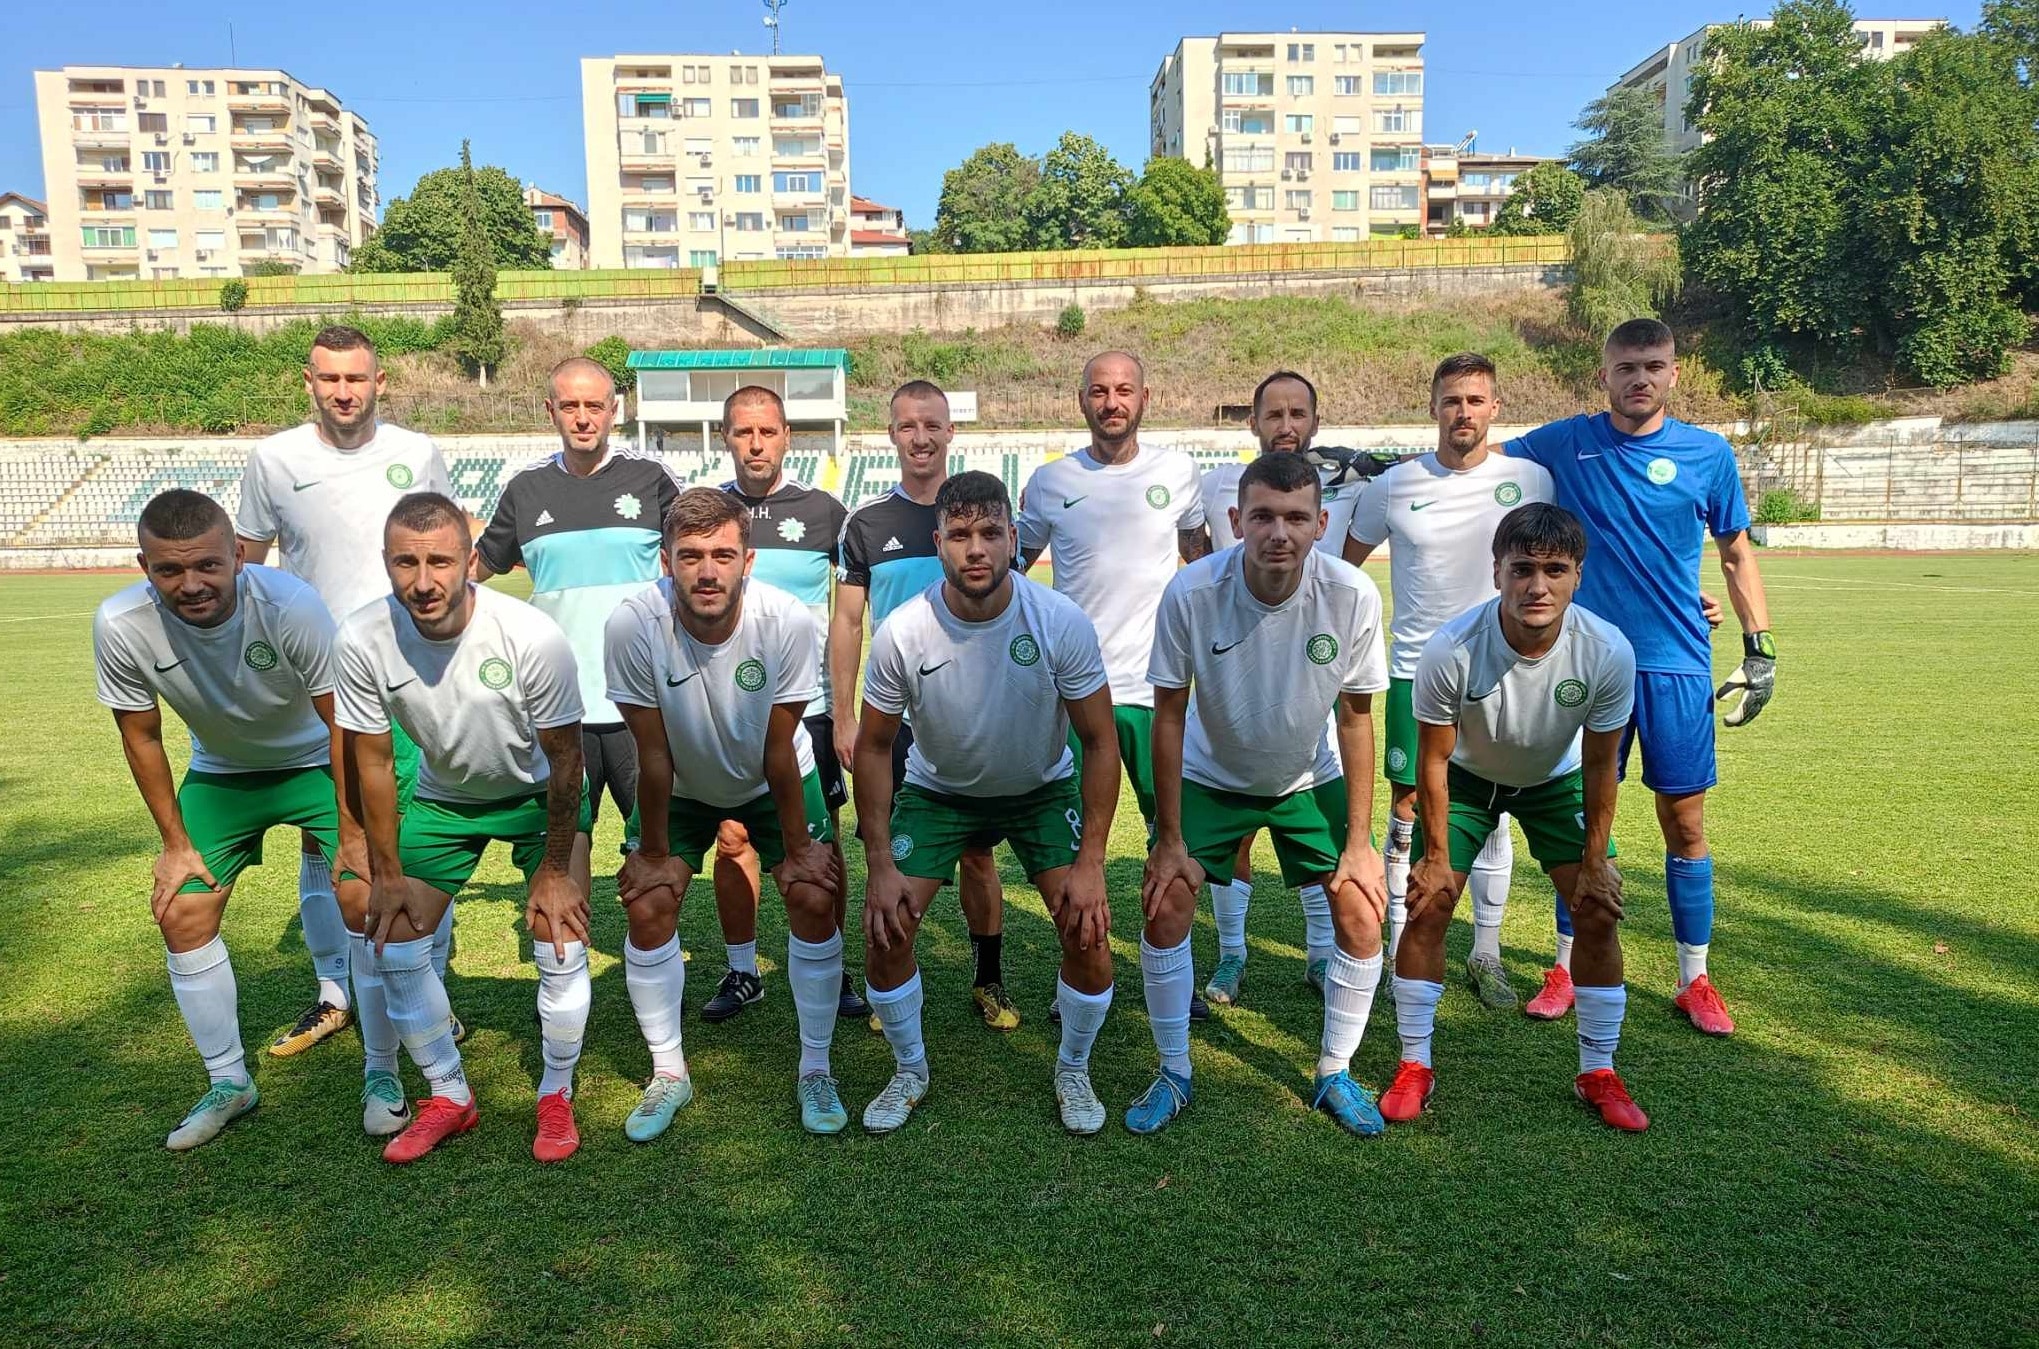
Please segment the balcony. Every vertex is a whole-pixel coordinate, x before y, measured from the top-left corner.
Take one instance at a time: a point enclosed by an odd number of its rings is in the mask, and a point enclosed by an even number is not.
[[[257,185],[281,187],[295,187],[296,175],[288,168],[278,165],[260,168],[237,164],[232,173],[237,185],[253,186]]]
[[[313,129],[337,137],[342,134],[342,127],[337,114],[315,106],[310,111],[310,119]]]
[[[244,225],[295,225],[301,217],[294,203],[281,203],[272,207],[264,207],[237,201],[235,208],[236,219]]]
[[[322,206],[334,206],[344,208],[346,199],[343,188],[338,185],[321,182],[315,185],[312,193],[314,200]]]
[[[252,129],[236,124],[230,131],[230,141],[235,148],[293,150],[294,143],[288,126],[265,129]]]
[[[74,106],[114,107],[127,107],[130,97],[122,90],[84,90],[73,88],[64,95],[66,104]]]
[[[335,150],[325,145],[316,143],[310,152],[311,161],[319,168],[334,172],[343,172],[344,162]]]
[[[232,110],[241,111],[289,113],[292,108],[292,101],[288,93],[266,92],[237,92],[229,91],[226,96],[227,105]]]
[[[114,129],[92,128],[74,128],[72,135],[73,145],[83,148],[128,148],[131,133],[124,127]]]
[[[126,188],[131,186],[135,175],[131,165],[111,169],[100,167],[80,168],[76,175],[76,182],[81,187],[113,187]]]

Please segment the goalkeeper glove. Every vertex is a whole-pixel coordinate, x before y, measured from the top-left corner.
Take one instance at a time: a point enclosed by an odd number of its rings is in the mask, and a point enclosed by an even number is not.
[[[1744,635],[1744,659],[1716,692],[1716,700],[1726,701],[1731,693],[1739,693],[1740,697],[1724,716],[1724,723],[1732,728],[1752,722],[1774,696],[1776,650],[1773,636],[1766,630]]]

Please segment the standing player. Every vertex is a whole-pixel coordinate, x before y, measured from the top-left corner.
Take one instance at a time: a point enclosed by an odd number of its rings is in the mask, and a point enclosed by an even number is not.
[[[694,1094],[682,1052],[681,1011],[684,977],[676,926],[682,896],[722,826],[733,820],[773,872],[788,909],[789,971],[803,1047],[795,1091],[805,1129],[818,1134],[839,1133],[847,1124],[828,1056],[842,980],[841,865],[803,713],[819,690],[819,632],[800,600],[764,583],[752,584],[751,514],[731,493],[698,487],[683,493],[664,521],[668,578],[624,603],[608,620],[606,646],[609,691],[628,719],[641,759],[639,847],[627,856],[617,882],[627,912],[626,983],[653,1060],[653,1077],[625,1129],[634,1142],[656,1138]]]
[[[1393,614],[1386,724],[1385,774],[1392,789],[1392,812],[1385,855],[1391,932],[1388,958],[1394,958],[1407,919],[1405,906],[1417,785],[1417,728],[1411,709],[1412,681],[1426,642],[1440,626],[1494,595],[1494,566],[1484,547],[1502,518],[1520,504],[1552,500],[1551,476],[1535,463],[1495,454],[1487,434],[1501,407],[1495,365],[1484,355],[1464,351],[1443,360],[1433,374],[1430,405],[1438,430],[1436,451],[1397,463],[1369,484],[1352,519],[1343,556],[1358,567],[1383,543],[1389,543]],[[1465,972],[1481,1004],[1491,1008],[1513,1007],[1518,1000],[1501,962],[1500,936],[1514,860],[1511,836],[1504,815],[1470,867],[1475,937]]]
[[[913,947],[920,920],[966,846],[989,848],[1005,839],[1042,896],[1064,951],[1056,993],[1064,1010],[1054,1086],[1061,1122],[1073,1134],[1095,1134],[1106,1114],[1089,1081],[1089,1055],[1112,1000],[1109,907],[1102,868],[1120,783],[1106,675],[1095,633],[1078,608],[1052,591],[1011,574],[1015,546],[1010,499],[1001,481],[986,472],[965,472],[945,482],[936,502],[944,580],[903,605],[873,637],[853,776],[860,818],[868,821],[865,923],[868,991],[895,1057],[896,1075],[863,1114],[866,1129],[879,1134],[900,1128],[928,1091],[928,1067],[921,1032],[922,987]],[[893,793],[892,746],[904,715],[917,726],[903,786]],[[1086,756],[1080,774],[1070,748],[1071,730]]]
[[[1507,443],[1505,453],[1541,464],[1555,480],[1556,501],[1582,520],[1596,563],[1581,583],[1579,602],[1617,627],[1634,647],[1638,672],[1633,719],[1621,749],[1624,766],[1630,744],[1640,740],[1644,786],[1652,791],[1666,848],[1666,884],[1679,963],[1677,1005],[1705,1034],[1730,1035],[1735,1025],[1706,971],[1714,908],[1712,859],[1704,828],[1705,793],[1717,782],[1712,703],[1739,690],[1742,696],[1724,718],[1730,727],[1753,721],[1773,696],[1776,650],[1733,449],[1722,436],[1668,417],[1665,408],[1680,371],[1669,327],[1646,317],[1618,325],[1605,342],[1598,380],[1609,396],[1609,411],[1552,423]],[[1730,603],[1744,632],[1742,662],[1717,693],[1713,686],[1709,629],[1698,581],[1704,535],[1714,537]]]
[[[474,1127],[478,1115],[454,1039],[444,985],[431,960],[431,934],[493,839],[506,842],[529,885],[526,915],[540,977],[537,998],[543,1061],[533,1153],[540,1162],[562,1161],[579,1147],[570,1097],[589,1007],[587,802],[582,767],[578,681],[571,648],[556,624],[535,608],[471,581],[472,549],[467,516],[450,498],[420,492],[398,502],[384,530],[386,570],[394,595],[358,610],[339,626],[337,713],[365,828],[372,878],[366,921],[390,1018],[431,1092],[383,1155],[391,1163],[415,1162],[446,1138]],[[398,820],[391,726],[400,724],[421,752],[416,797]]]
[[[264,835],[271,827],[294,824],[315,840],[328,864],[339,848],[338,817],[332,771],[332,620],[312,589],[282,571],[243,565],[227,512],[208,496],[178,488],[154,497],[140,515],[138,561],[145,577],[100,604],[93,627],[99,700],[112,710],[130,772],[163,840],[149,903],[166,945],[172,990],[212,1084],[165,1142],[171,1150],[195,1149],[258,1104],[239,1033],[236,979],[221,932],[221,918],[239,873],[262,860]],[[161,698],[186,722],[193,746],[183,784],[175,784],[162,740]]]
[[[1157,815],[1150,748],[1156,695],[1147,678],[1157,607],[1179,563],[1204,557],[1211,549],[1196,464],[1179,450],[1141,446],[1138,433],[1150,395],[1141,361],[1125,351],[1105,351],[1086,363],[1078,387],[1079,403],[1091,437],[1089,447],[1036,468],[1023,491],[1017,530],[1024,571],[1046,552],[1052,553],[1053,587],[1081,607],[1097,630],[1110,682],[1119,751],[1150,835]],[[1200,1020],[1209,1014],[1198,996],[1192,1013]]]
[[[1576,933],[1579,1069],[1574,1093],[1609,1126],[1636,1132],[1648,1126],[1612,1065],[1626,1002],[1617,925],[1622,916],[1622,882],[1612,860],[1619,742],[1633,710],[1636,665],[1630,644],[1614,626],[1572,602],[1588,547],[1578,520],[1560,507],[1540,502],[1508,512],[1492,539],[1493,576],[1502,593],[1445,623],[1425,646],[1414,680],[1414,716],[1421,725],[1418,760],[1420,837],[1408,883],[1408,929],[1398,947],[1394,995],[1403,1060],[1380,1108],[1385,1119],[1405,1122],[1419,1115],[1435,1089],[1431,1050],[1436,1009],[1443,992],[1444,940],[1452,909],[1489,834],[1501,829],[1504,809],[1522,825],[1531,850],[1571,913]]]
[[[1162,1130],[1188,1103],[1192,1092],[1187,1027],[1194,981],[1189,938],[1197,888],[1208,876],[1227,881],[1240,839],[1267,828],[1287,884],[1326,891],[1336,934],[1325,978],[1324,1026],[1312,1102],[1353,1134],[1374,1135],[1384,1128],[1371,1094],[1350,1077],[1349,1066],[1365,1028],[1382,969],[1381,926],[1385,903],[1382,863],[1370,840],[1373,746],[1370,696],[1386,687],[1379,592],[1362,572],[1313,548],[1325,528],[1318,474],[1297,455],[1257,459],[1243,474],[1233,523],[1244,542],[1183,569],[1167,586],[1158,616],[1149,676],[1156,691],[1152,768],[1158,803],[1156,833],[1141,891],[1145,921],[1141,951],[1147,1008],[1161,1064],[1155,1080],[1126,1113],[1127,1129],[1139,1134]]]
[[[854,770],[859,721],[856,699],[867,610],[873,634],[898,607],[944,576],[937,548],[935,500],[948,477],[947,453],[955,431],[945,393],[932,383],[915,379],[899,387],[889,402],[888,436],[896,451],[901,478],[898,488],[849,512],[840,540],[835,611],[829,626],[828,655],[835,748],[840,763]],[[972,1004],[987,1026],[1004,1032],[1017,1028],[1021,1016],[1004,988],[1002,962],[1002,886],[990,848],[971,845],[961,852],[959,895],[974,954]],[[905,723],[893,741],[892,780],[895,794],[904,781],[913,728]],[[882,1029],[873,1013],[873,1030]]]
[[[797,598],[815,619],[819,693],[803,714],[828,813],[830,838],[839,840],[839,812],[847,797],[842,767],[837,759],[824,647],[830,619],[833,578],[846,511],[832,495],[785,476],[782,467],[791,442],[782,399],[773,389],[746,385],[724,401],[722,438],[733,459],[735,476],[721,487],[750,511],[754,577]],[[729,958],[728,972],[701,1012],[703,1021],[727,1020],[764,996],[756,964],[756,920],[761,891],[758,854],[741,823],[725,820],[717,839],[713,876],[716,904]],[[870,1010],[843,970],[837,1015],[866,1018]],[[832,843],[839,869],[841,865],[840,843]],[[837,929],[842,929],[845,913],[836,913]]]
[[[379,551],[383,522],[399,498],[414,489],[451,493],[450,478],[436,445],[426,436],[379,422],[376,408],[386,382],[371,339],[352,327],[328,326],[315,335],[304,373],[316,420],[270,436],[252,450],[242,479],[237,527],[248,563],[264,564],[273,541],[280,544],[282,569],[312,585],[338,624],[358,608],[389,593]],[[274,1056],[297,1054],[344,1028],[351,1017],[345,983],[349,961],[349,937],[336,900],[330,866],[306,833],[300,863],[300,912],[305,942],[313,958],[319,986],[312,1004],[269,1049]],[[404,795],[415,776],[416,750],[400,737],[396,743]],[[452,931],[450,910],[445,931],[436,937],[435,961],[443,974]]]

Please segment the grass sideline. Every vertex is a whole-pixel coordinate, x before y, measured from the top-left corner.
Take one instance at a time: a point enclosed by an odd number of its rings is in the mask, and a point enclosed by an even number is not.
[[[1716,973],[1743,1027],[1730,1042],[1704,1041],[1671,1014],[1672,954],[1648,799],[1626,792],[1617,829],[1634,898],[1627,930],[1631,1000],[1621,1064],[1655,1125],[1640,1138],[1603,1131],[1568,1100],[1573,1028],[1481,1013],[1455,980],[1440,1012],[1440,1093],[1426,1118],[1369,1144],[1345,1138],[1304,1104],[1319,1008],[1300,986],[1300,920],[1262,849],[1244,1008],[1193,1031],[1198,1100],[1158,1139],[1130,1138],[1116,1117],[1152,1070],[1137,967],[1138,828],[1128,802],[1112,850],[1118,1002],[1098,1046],[1094,1076],[1115,1117],[1100,1139],[1063,1138],[1050,1100],[1052,937],[1037,896],[1008,867],[1008,969],[1027,1022],[1002,1040],[969,1019],[967,946],[952,904],[939,905],[922,940],[934,1090],[909,1129],[892,1138],[807,1139],[791,1107],[794,1023],[783,972],[784,922],[766,906],[767,1001],[721,1029],[694,1018],[721,966],[712,906],[697,885],[681,924],[693,961],[685,1039],[700,1096],[661,1143],[636,1149],[619,1132],[646,1060],[623,988],[613,881],[596,881],[595,1000],[579,1082],[583,1153],[559,1169],[528,1158],[538,1047],[518,887],[497,849],[462,904],[451,999],[474,1031],[465,1051],[482,1107],[481,1129],[405,1172],[383,1166],[358,1128],[358,1040],[279,1062],[258,1052],[309,991],[286,834],[243,882],[225,921],[263,1107],[212,1145],[180,1158],[159,1143],[204,1084],[170,995],[143,888],[156,841],[92,691],[89,613],[121,576],[0,577],[0,970],[0,1066],[10,1147],[0,1165],[0,1336],[29,1344],[257,1343],[1204,1344],[2009,1345],[2039,1336],[2027,1241],[2039,1209],[2039,901],[2020,862],[2039,850],[2030,765],[2039,760],[2039,555],[1885,558],[1765,556],[1784,666],[1778,701],[1753,728],[1722,733]],[[1504,936],[1508,968],[1524,993],[1549,952],[1549,894],[1524,857]],[[845,1023],[834,1055],[848,1104],[858,1112],[890,1071],[882,1040]],[[1355,1070],[1383,1085],[1397,1057],[1391,1009],[1378,1008]],[[1202,973],[1215,941],[1206,915],[1195,933]],[[597,857],[612,856],[618,822],[603,819]]]

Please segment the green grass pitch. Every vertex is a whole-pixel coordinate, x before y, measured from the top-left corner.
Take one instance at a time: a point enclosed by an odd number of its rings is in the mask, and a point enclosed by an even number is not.
[[[2006,1345],[2039,1342],[2032,1255],[2039,1222],[2039,673],[2039,556],[1772,557],[1765,560],[1782,653],[1779,699],[1754,727],[1726,732],[1711,824],[1720,866],[1714,970],[1742,1029],[1725,1043],[1702,1039],[1671,1012],[1673,956],[1649,799],[1625,792],[1618,829],[1629,886],[1629,1017],[1619,1063],[1654,1124],[1642,1137],[1603,1130],[1570,1101],[1574,1030],[1481,1011],[1455,979],[1439,1014],[1439,1094],[1425,1118],[1367,1143],[1343,1136],[1304,1104],[1320,1011],[1301,983],[1301,919],[1262,846],[1244,1006],[1193,1031],[1196,1103],[1161,1137],[1136,1140],[1116,1120],[1153,1065],[1137,974],[1139,829],[1127,797],[1111,860],[1119,995],[1093,1068],[1115,1120],[1094,1140],[1061,1135],[1050,1094],[1054,941],[1038,897],[1008,865],[1008,973],[1026,1024],[1000,1038],[968,1013],[968,947],[952,901],[939,902],[922,939],[933,1091],[909,1128],[889,1139],[804,1137],[792,1104],[795,1028],[770,888],[763,923],[768,1000],[720,1029],[693,1017],[721,969],[713,909],[698,881],[681,924],[692,963],[685,1044],[700,1095],[662,1142],[634,1148],[620,1132],[648,1063],[625,994],[613,880],[597,876],[593,1008],[578,1089],[583,1152],[547,1169],[528,1157],[539,1054],[519,887],[496,853],[463,899],[450,997],[466,1022],[482,1127],[412,1169],[387,1168],[359,1130],[356,1035],[284,1062],[259,1053],[311,987],[296,919],[294,838],[272,835],[269,865],[246,875],[225,921],[262,1108],[209,1147],[178,1157],[159,1144],[205,1083],[170,996],[145,887],[156,840],[91,687],[90,610],[125,577],[0,577],[0,1186],[0,1339],[19,1344],[841,1344]],[[1550,951],[1550,892],[1523,855],[1504,936],[1509,971],[1526,997]],[[843,1023],[834,1059],[853,1118],[890,1073],[882,1039]],[[1383,1087],[1398,1057],[1392,1010],[1382,1000],[1354,1070]],[[596,858],[612,872],[618,822],[603,818]],[[1200,975],[1215,957],[1208,915],[1196,931]]]

